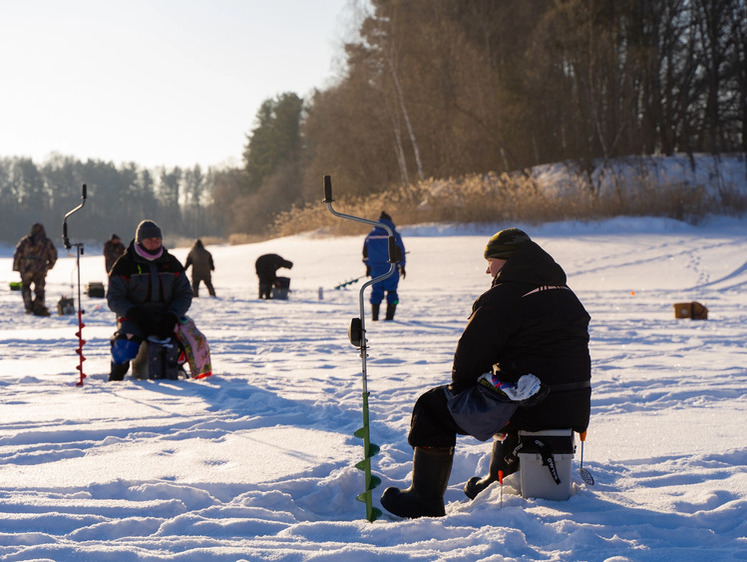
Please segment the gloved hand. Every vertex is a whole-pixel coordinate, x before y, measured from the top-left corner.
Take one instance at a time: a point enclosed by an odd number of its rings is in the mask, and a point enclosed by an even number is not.
[[[162,339],[166,339],[170,337],[174,334],[174,329],[178,318],[173,314],[168,312],[162,312],[154,315],[149,331],[147,330],[150,334]]]
[[[406,276],[406,273],[404,265],[403,266],[399,266],[399,272],[402,279],[404,280]]]
[[[370,277],[371,275],[371,270],[370,266],[366,266],[366,277]]]
[[[127,312],[125,318],[130,321],[138,325],[141,329],[149,323],[150,316],[150,312],[145,308],[137,305],[130,308]]]

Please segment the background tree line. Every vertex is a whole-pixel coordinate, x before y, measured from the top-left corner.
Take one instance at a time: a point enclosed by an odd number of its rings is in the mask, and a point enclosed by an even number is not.
[[[87,197],[85,209],[71,218],[68,224],[71,241],[85,241],[98,240],[102,243],[113,233],[119,234],[126,245],[133,236],[137,225],[143,218],[156,218],[169,236],[196,237],[223,233],[210,214],[211,204],[212,171],[204,174],[199,165],[187,170],[182,168],[148,170],[131,163],[116,166],[110,162],[95,160],[81,161],[69,156],[55,155],[39,166],[30,158],[0,158],[0,207],[3,211],[3,219],[0,223],[0,242],[13,245],[30,230],[31,225],[36,222],[44,224],[47,235],[60,247],[64,214],[80,204],[82,184],[87,184]]]
[[[593,162],[628,155],[747,152],[747,0],[377,0],[372,0],[356,26],[356,38],[344,44],[345,70],[334,85],[302,99],[291,91],[264,101],[248,134],[241,167],[207,171],[174,169],[150,172],[135,166],[57,158],[38,168],[25,159],[0,161],[0,197],[20,209],[10,222],[44,220],[54,224],[77,199],[83,182],[97,194],[89,202],[94,214],[84,227],[100,238],[102,229],[130,232],[141,215],[160,217],[167,231],[187,237],[241,233],[271,236],[276,216],[320,202],[322,175],[332,174],[337,198],[360,199],[427,180],[491,172],[517,174],[536,164],[568,161],[589,172]],[[8,224],[0,234],[7,237]]]

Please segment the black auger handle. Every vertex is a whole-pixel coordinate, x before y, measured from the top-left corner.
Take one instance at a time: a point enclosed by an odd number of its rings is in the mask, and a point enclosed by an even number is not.
[[[388,236],[388,254],[389,256],[388,263],[392,263],[395,264],[402,260],[402,257],[400,247],[396,244],[396,240],[394,236]]]
[[[325,175],[323,179],[324,193],[324,198],[323,202],[328,204],[333,202],[332,193],[331,175]]]

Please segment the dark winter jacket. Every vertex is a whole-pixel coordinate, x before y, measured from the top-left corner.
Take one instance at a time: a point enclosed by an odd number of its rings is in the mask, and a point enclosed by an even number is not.
[[[287,268],[289,269],[293,267],[293,263],[276,254],[266,254],[259,257],[255,263],[255,269],[260,282],[272,285],[277,280],[276,271],[281,268]]]
[[[161,256],[152,262],[135,253],[133,240],[122,257],[117,261],[109,275],[107,298],[109,308],[120,317],[126,317],[128,312],[132,307],[140,305],[147,310],[171,313],[177,318],[183,317],[190,307],[193,295],[190,283],[180,262],[164,248]]]
[[[388,242],[389,234],[384,228],[376,226],[365,238],[363,248],[363,261],[366,266],[376,269],[382,269],[385,265],[388,269],[389,251]],[[390,220],[380,218],[379,221],[388,225],[392,230],[394,234],[396,244],[399,248],[401,253],[401,260],[396,263],[400,267],[404,267],[406,262],[405,253],[405,249],[400,233],[396,231],[394,223]]]
[[[550,387],[550,394],[536,406],[517,409],[508,428],[534,430],[572,427],[576,431],[584,431],[588,425],[590,405],[590,358],[588,350],[588,325],[590,317],[576,296],[566,285],[566,275],[560,266],[534,242],[527,242],[518,248],[496,277],[491,288],[477,299],[467,326],[458,343],[453,364],[451,390],[456,393],[474,384],[480,375],[492,371],[497,364],[503,381],[515,381],[523,374],[533,374]]]
[[[193,279],[210,279],[211,273],[215,268],[212,255],[204,246],[201,240],[197,239],[190,250],[185,263],[185,270],[191,266]]]
[[[27,273],[44,273],[53,268],[58,257],[56,249],[52,241],[47,238],[43,225],[39,223],[35,223],[32,227],[30,233],[22,238],[15,249],[12,270],[20,272],[22,276]]]

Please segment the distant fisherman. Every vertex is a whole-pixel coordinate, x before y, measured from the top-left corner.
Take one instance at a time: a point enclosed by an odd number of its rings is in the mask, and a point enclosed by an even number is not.
[[[272,290],[276,285],[278,281],[277,270],[281,268],[291,269],[294,263],[285,259],[277,254],[264,254],[255,261],[255,269],[259,282],[259,299],[272,299]]]
[[[370,299],[373,321],[377,321],[379,317],[380,307],[386,293],[387,306],[385,320],[393,320],[399,300],[397,292],[400,274],[403,280],[406,276],[405,267],[405,248],[401,236],[397,231],[390,215],[383,210],[378,221],[387,225],[392,229],[396,244],[399,248],[401,253],[401,260],[397,262],[395,271],[390,277],[373,285]],[[388,240],[389,235],[386,229],[376,226],[365,238],[363,248],[363,262],[366,267],[366,276],[374,278],[386,273],[390,269]]]
[[[41,316],[50,316],[45,303],[45,284],[47,271],[53,268],[57,260],[57,252],[55,246],[46,236],[45,229],[41,223],[35,223],[31,228],[30,234],[23,237],[19,242],[14,253],[13,270],[21,273],[22,295],[26,313]],[[32,282],[34,286],[35,299],[32,299],[31,289]]]
[[[106,241],[103,248],[103,253],[105,260],[105,266],[107,274],[109,273],[117,260],[123,255],[126,248],[117,234],[112,234],[109,240]]]
[[[216,296],[212,281],[212,273],[215,269],[214,261],[212,255],[204,246],[202,240],[198,239],[193,243],[185,263],[185,271],[192,266],[192,288],[194,297],[199,297],[199,287],[200,283],[204,283],[208,290],[210,296]]]

